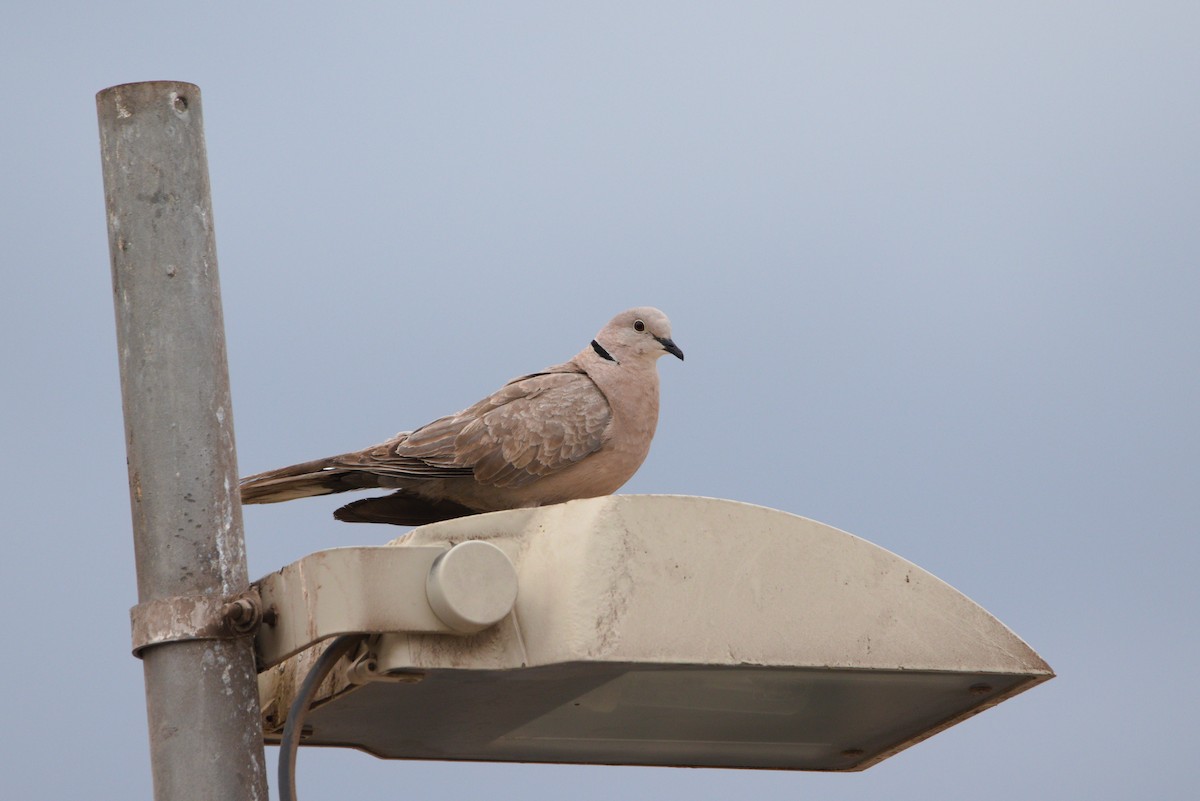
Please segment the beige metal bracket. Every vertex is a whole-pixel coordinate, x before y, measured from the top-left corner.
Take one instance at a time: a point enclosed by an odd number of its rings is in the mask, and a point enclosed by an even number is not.
[[[448,548],[443,546],[337,548],[313,553],[254,583],[263,603],[263,623],[255,638],[260,670],[265,669],[314,644],[341,634],[402,632],[468,635],[497,623],[510,613],[517,596],[517,574],[505,553],[488,542],[466,541]]]

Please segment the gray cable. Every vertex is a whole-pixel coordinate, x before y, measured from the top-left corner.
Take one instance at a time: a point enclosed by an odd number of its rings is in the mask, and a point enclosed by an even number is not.
[[[363,635],[349,634],[336,637],[317,660],[304,679],[290,707],[281,739],[278,766],[279,794],[281,801],[297,801],[295,786],[295,766],[300,736],[305,718],[317,689],[339,659],[354,648],[363,639]]]

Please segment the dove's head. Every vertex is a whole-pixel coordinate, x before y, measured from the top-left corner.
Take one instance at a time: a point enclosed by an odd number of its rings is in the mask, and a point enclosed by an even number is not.
[[[670,322],[664,313],[654,307],[638,307],[623,312],[612,319],[597,335],[593,343],[594,350],[598,342],[601,347],[595,351],[603,357],[608,354],[607,358],[618,362],[629,361],[653,361],[667,352],[683,360],[684,354],[671,338]]]

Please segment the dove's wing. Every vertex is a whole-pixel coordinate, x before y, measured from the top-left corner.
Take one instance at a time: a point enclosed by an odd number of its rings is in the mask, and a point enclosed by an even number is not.
[[[267,472],[242,479],[243,503],[264,503],[372,487],[393,488],[435,479],[472,478],[480,485],[502,488],[518,488],[572,464],[600,449],[613,414],[606,398],[586,374],[565,366],[516,379],[480,402],[456,414],[444,417],[412,432],[404,432],[386,442],[367,449]]]
[[[461,412],[432,422],[395,442],[364,452],[365,461],[352,466],[374,472],[413,478],[471,474],[479,484],[498,487],[519,487],[577,462],[600,448],[613,414],[606,398],[585,373],[573,371],[536,373],[512,381],[487,398]]]

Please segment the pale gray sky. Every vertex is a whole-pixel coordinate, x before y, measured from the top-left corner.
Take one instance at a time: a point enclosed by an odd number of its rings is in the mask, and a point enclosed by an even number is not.
[[[93,93],[111,84],[154,79],[190,80],[202,87],[242,472],[247,473],[356,448],[471,403],[508,378],[570,357],[618,309],[649,303],[668,311],[688,362],[663,364],[663,417],[651,457],[625,491],[686,493],[744,500],[808,516],[868,538],[933,572],[988,608],[1047,658],[1059,678],[856,775],[384,762],[352,751],[302,750],[299,781],[304,798],[367,796],[624,799],[761,797],[842,799],[1187,798],[1200,782],[1195,746],[1200,490],[1200,224],[1200,11],[1193,2],[1106,3],[694,3],[314,4],[24,3],[6,10],[0,33],[0,98],[3,102],[0,209],[7,291],[0,293],[6,551],[0,574],[7,623],[0,793],[7,798],[149,798],[150,786],[141,668],[128,654],[128,608],[136,601],[112,307]],[[332,498],[247,509],[250,570],[256,577],[321,547],[384,542],[398,530],[335,524]]]

